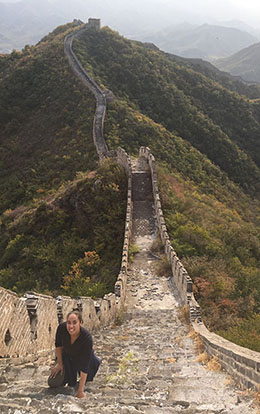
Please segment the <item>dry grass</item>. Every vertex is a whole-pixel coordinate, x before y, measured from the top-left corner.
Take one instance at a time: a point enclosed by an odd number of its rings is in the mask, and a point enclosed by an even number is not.
[[[181,348],[183,345],[183,337],[179,336],[181,337],[178,337],[175,341],[176,345],[177,343]]]
[[[193,339],[195,343],[195,347],[197,354],[201,354],[205,352],[205,347],[203,342],[199,334],[193,329],[191,329],[188,335],[189,337]]]
[[[175,358],[171,357],[172,358],[168,358],[164,361],[167,363],[176,363],[177,360]]]
[[[209,356],[206,352],[202,352],[204,353],[201,353],[197,356],[196,361],[197,362],[205,364],[208,364],[209,360]]]
[[[259,414],[260,412],[260,386],[258,390],[259,391],[254,392],[253,394],[253,398],[256,405],[259,409]]]
[[[207,368],[207,369],[212,371],[219,372],[221,371],[221,365],[217,356],[215,354],[215,356],[211,358],[206,352],[202,352],[204,353],[201,353],[197,356],[196,361],[197,362],[204,364]]]
[[[210,370],[217,372],[221,371],[221,365],[219,361],[218,356],[216,355],[212,357],[205,351],[205,347],[200,335],[194,330],[192,329],[189,334],[189,338],[190,337],[194,340],[195,344],[195,348],[198,355],[196,359],[197,362],[202,363]]]
[[[220,372],[221,370],[221,365],[220,363],[217,355],[216,355],[208,361],[207,366],[208,369],[216,372]]]
[[[156,272],[159,277],[171,277],[172,275],[171,265],[170,264],[167,259],[164,255],[161,255],[161,260],[159,260],[156,264]]]
[[[184,324],[190,324],[190,315],[189,308],[186,304],[185,306],[179,308],[178,311],[178,317],[180,321]]]
[[[229,375],[225,380],[225,385],[229,386],[229,385],[233,384],[233,379],[231,375]]]
[[[112,328],[113,327],[121,326],[123,324],[124,320],[124,318],[125,308],[123,307],[117,314],[112,324]]]
[[[122,335],[124,336],[120,336],[117,338],[121,341],[128,341],[129,340],[129,336],[127,335]]]
[[[158,235],[155,240],[153,242],[150,248],[151,252],[156,253],[162,253],[163,251],[163,245],[160,237]]]

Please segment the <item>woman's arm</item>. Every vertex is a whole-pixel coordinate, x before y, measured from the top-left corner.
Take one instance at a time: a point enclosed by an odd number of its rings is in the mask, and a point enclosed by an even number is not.
[[[59,371],[63,372],[63,368],[62,351],[62,347],[56,347],[55,352],[56,354],[57,362],[53,369],[52,370],[50,377],[53,378],[55,378]]]
[[[78,398],[82,398],[86,397],[86,394],[84,392],[84,388],[86,381],[87,377],[87,373],[85,373],[81,371],[80,372],[80,378],[78,390],[76,396]]]

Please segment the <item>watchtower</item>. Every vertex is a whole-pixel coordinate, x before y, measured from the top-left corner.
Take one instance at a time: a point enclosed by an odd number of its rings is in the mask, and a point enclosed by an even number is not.
[[[101,19],[91,18],[88,19],[88,24],[87,24],[89,28],[93,28],[97,30],[100,30],[101,28]]]

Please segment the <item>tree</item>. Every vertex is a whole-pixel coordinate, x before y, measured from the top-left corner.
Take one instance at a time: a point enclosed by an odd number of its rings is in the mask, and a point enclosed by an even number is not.
[[[93,281],[95,278],[97,269],[100,262],[100,258],[98,254],[94,251],[84,252],[84,257],[73,263],[68,275],[65,275],[63,279],[64,283],[62,289],[69,295],[73,297],[78,296],[84,296],[99,297],[103,296],[104,292],[104,287],[102,283]]]

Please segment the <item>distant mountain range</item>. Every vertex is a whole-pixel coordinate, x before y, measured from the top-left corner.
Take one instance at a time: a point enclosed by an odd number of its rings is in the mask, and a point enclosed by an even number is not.
[[[231,55],[246,47],[259,41],[257,37],[243,30],[232,27],[218,26],[206,24],[198,26],[185,23],[148,35],[145,35],[142,40],[154,42],[160,49],[183,57],[194,58],[201,58],[210,61],[214,60],[216,58],[223,58]]]
[[[128,5],[119,0],[19,0],[15,3],[0,3],[0,52],[8,52],[14,49],[21,49],[26,44],[34,44],[58,25],[64,24],[76,18],[85,21],[90,17],[94,17],[101,18],[103,25],[108,25],[114,28],[124,35],[130,37],[140,33],[156,31],[170,24],[176,23],[176,16],[181,19],[185,16],[189,18],[192,13],[186,12],[185,14],[181,11],[182,5],[177,7],[165,4],[158,9],[158,1],[144,0],[132,0]]]
[[[0,52],[9,52],[15,49],[21,49],[27,44],[35,44],[58,25],[64,24],[76,18],[86,22],[89,17],[100,17],[103,25],[108,25],[114,28],[126,37],[143,41],[149,41],[154,43],[163,50],[185,57],[197,57],[209,60],[221,57],[226,57],[258,41],[257,37],[253,35],[253,29],[242,22],[233,21],[224,23],[219,26],[208,25],[178,24],[186,19],[192,22],[198,21],[193,10],[184,10],[182,4],[175,5],[162,1],[162,7],[158,8],[158,0],[133,0],[128,5],[120,0],[19,0],[15,3],[4,3],[0,2]]]
[[[4,52],[8,52],[14,49],[21,49],[27,44],[34,44],[40,40],[43,36],[47,34],[58,25],[63,24],[71,20],[78,15],[87,16],[86,7],[82,0],[75,0],[75,8],[70,0],[63,0],[62,2],[59,0],[51,1],[53,0],[22,0],[16,3],[0,3],[0,51]]]
[[[243,79],[248,82],[255,82],[260,83],[260,44],[259,42],[245,48],[231,56],[223,59],[219,59],[213,62],[214,65],[221,70],[228,72],[233,75],[239,76]]]

